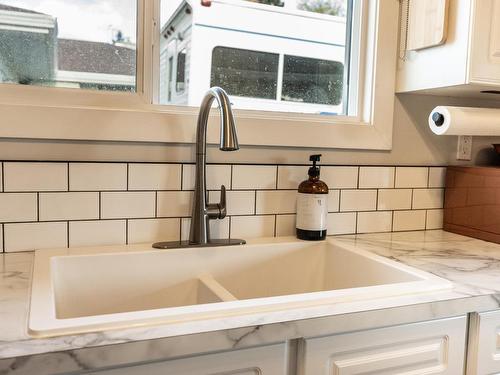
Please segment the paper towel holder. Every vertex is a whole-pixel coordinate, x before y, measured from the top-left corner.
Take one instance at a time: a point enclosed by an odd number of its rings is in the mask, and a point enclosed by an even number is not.
[[[438,112],[434,112],[432,115],[432,120],[435,124],[435,125],[439,127],[443,125],[445,120],[445,119],[444,115]]]

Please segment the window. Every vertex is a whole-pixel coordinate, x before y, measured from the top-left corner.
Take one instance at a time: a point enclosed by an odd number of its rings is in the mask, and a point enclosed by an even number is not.
[[[350,71],[357,75],[357,67],[350,69],[351,51],[357,54],[357,40],[352,43],[353,5],[355,0],[210,0],[189,2],[184,0],[162,0],[160,51],[160,83],[169,70],[165,66],[168,60],[164,56],[176,56],[177,64],[187,64],[190,70],[186,72],[184,88],[187,94],[182,97],[168,95],[169,85],[160,85],[159,104],[199,106],[204,93],[212,86],[220,86],[231,95],[234,108],[278,112],[291,112],[338,115],[353,115],[354,110],[348,111],[350,97],[357,101],[357,86],[349,86]]]
[[[284,65],[282,99],[286,101],[310,103],[315,104],[338,105],[341,103],[343,94],[343,84],[344,66],[341,62],[314,59],[297,56],[285,56]]]
[[[0,82],[29,85],[113,91],[135,91],[136,71],[136,54],[137,4],[136,0],[114,0],[94,1],[76,0],[72,1],[60,0],[43,1],[35,0],[0,0]]]
[[[242,146],[251,145],[389,150],[392,143],[393,99],[395,82],[398,18],[398,2],[381,0],[205,0],[201,1],[173,0],[0,0],[0,83],[0,112],[4,121],[0,129],[0,138],[11,138],[192,143],[199,105],[215,74],[220,84],[229,86],[236,80],[225,78],[240,73],[242,86],[225,88],[236,93],[231,96]],[[130,61],[128,74],[102,71],[103,54],[94,54],[92,58],[84,59],[78,49],[94,50],[80,45],[79,41],[125,47],[133,51],[129,60],[118,52],[112,54],[118,63]],[[71,62],[85,61],[94,71],[70,70],[71,65],[59,65],[54,42],[54,20],[57,20],[57,39],[70,39]],[[261,77],[255,83],[243,75],[248,71]],[[215,130],[211,126],[206,139],[213,143]],[[19,52],[20,39],[28,49]],[[256,91],[266,97],[249,96]],[[11,16],[6,22],[5,11]]]
[[[270,53],[222,47],[217,47],[213,49],[212,57],[211,86],[218,86],[223,88],[231,95],[253,98],[276,99],[278,76],[278,71],[279,55]]]

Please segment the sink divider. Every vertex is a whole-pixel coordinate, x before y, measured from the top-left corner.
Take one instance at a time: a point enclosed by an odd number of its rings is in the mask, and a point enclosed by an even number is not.
[[[237,301],[238,299],[233,295],[216,280],[215,280],[211,274],[205,274],[198,277],[199,282],[204,286],[215,296],[222,302]]]

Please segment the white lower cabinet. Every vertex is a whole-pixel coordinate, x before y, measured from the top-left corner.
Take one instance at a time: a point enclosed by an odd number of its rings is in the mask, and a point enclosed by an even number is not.
[[[469,332],[469,345],[467,367],[467,375],[487,375],[500,374],[500,311],[495,311],[472,314]]]
[[[93,372],[93,374],[100,375],[286,375],[287,371],[286,352],[286,344],[280,344],[254,348],[237,350],[212,354],[203,355],[171,360],[103,371]]]
[[[464,373],[467,317],[462,316],[438,320],[342,334],[303,340],[303,344],[299,356],[298,375],[362,375],[370,374],[385,375],[413,375],[434,374],[459,375]]]

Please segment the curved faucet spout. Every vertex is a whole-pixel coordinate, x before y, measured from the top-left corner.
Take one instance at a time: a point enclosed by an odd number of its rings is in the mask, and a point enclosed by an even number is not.
[[[213,101],[216,100],[220,111],[220,150],[225,151],[235,151],[239,149],[239,146],[236,132],[234,118],[229,98],[226,92],[221,87],[212,87],[206,94],[201,105],[198,119],[197,130],[197,153],[206,153],[206,137],[208,118]]]

